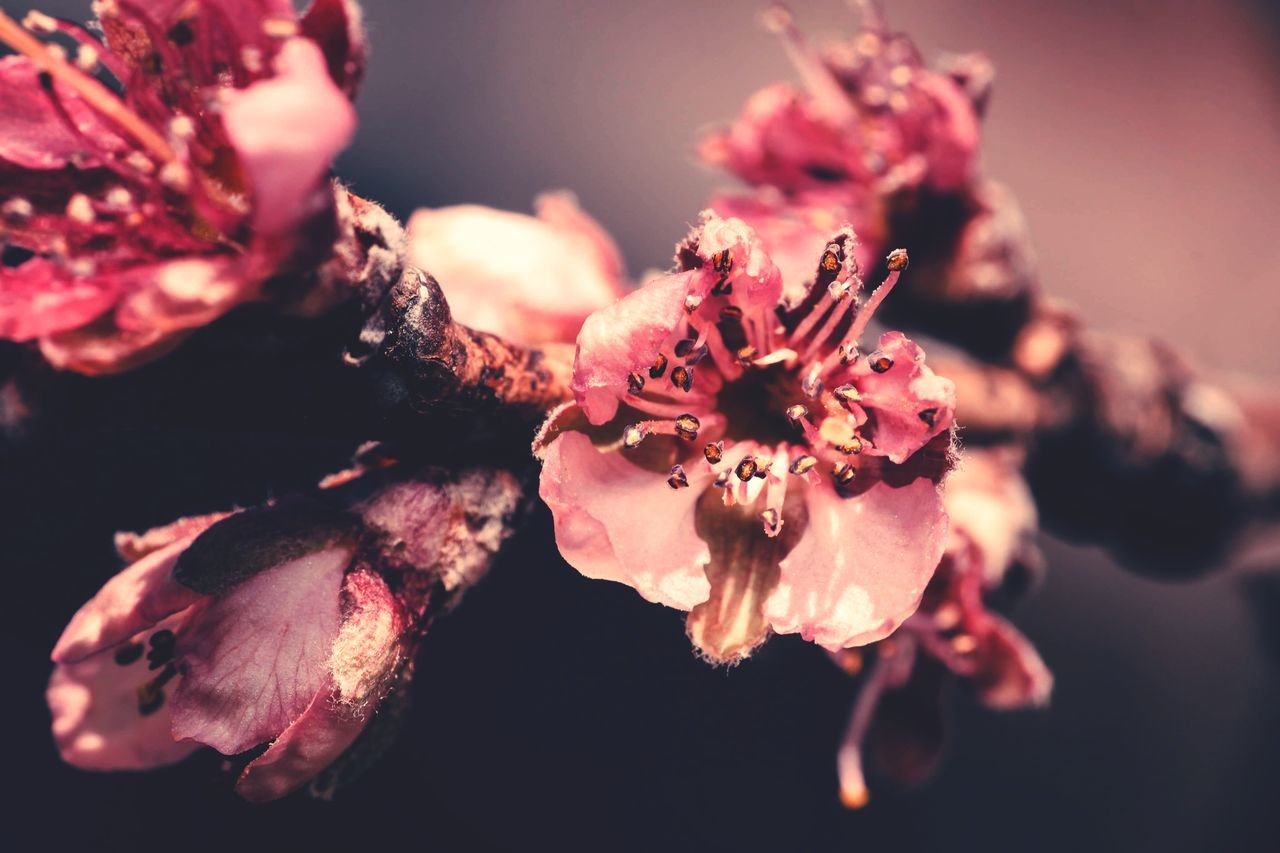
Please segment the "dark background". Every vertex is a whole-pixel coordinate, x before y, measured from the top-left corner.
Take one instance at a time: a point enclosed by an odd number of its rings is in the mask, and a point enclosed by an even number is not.
[[[677,613],[647,604],[627,588],[582,579],[555,557],[545,516],[536,516],[480,587],[432,631],[419,664],[413,719],[390,756],[333,804],[298,799],[256,808],[237,801],[212,754],[154,774],[93,775],[60,765],[50,739],[43,697],[48,652],[69,615],[117,568],[109,535],[298,488],[344,460],[348,446],[264,430],[230,435],[189,422],[180,430],[122,430],[79,422],[47,436],[0,471],[0,551],[3,555],[8,803],[0,834],[55,849],[322,849],[390,843],[423,850],[1223,850],[1280,850],[1280,668],[1267,657],[1239,582],[1224,577],[1171,586],[1127,574],[1097,551],[1047,540],[1049,579],[1016,615],[1058,677],[1052,709],[1042,713],[990,714],[957,694],[949,756],[939,776],[923,790],[903,793],[872,777],[873,804],[856,814],[837,805],[834,754],[855,686],[809,645],[784,637],[735,670],[712,670],[692,657]],[[1010,183],[1029,213],[1048,286],[1100,326],[1168,337],[1213,368],[1280,373],[1276,292],[1280,109],[1276,20],[1263,5],[1193,0],[1064,3],[912,1],[889,3],[891,22],[916,34],[924,51],[985,49],[1000,70],[986,144],[988,171]],[[755,2],[597,4],[560,2],[417,3],[366,1],[373,51],[356,144],[340,159],[339,173],[404,218],[415,206],[475,202],[525,210],[539,190],[569,186],[619,239],[633,273],[662,264],[719,177],[692,164],[688,151],[699,126],[734,115],[751,90],[789,74],[780,51],[755,24]],[[853,19],[836,0],[793,6],[812,33],[850,33]],[[48,13],[86,18],[88,1],[43,3]]]

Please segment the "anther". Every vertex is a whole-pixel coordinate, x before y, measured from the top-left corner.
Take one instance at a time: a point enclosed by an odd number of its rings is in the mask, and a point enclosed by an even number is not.
[[[796,458],[789,467],[790,474],[799,475],[803,475],[807,473],[817,465],[818,461],[816,457],[809,455],[803,455]]]
[[[675,419],[675,427],[676,434],[685,439],[691,441],[696,439],[700,428],[700,421],[692,414],[686,413],[679,416]]]
[[[713,269],[718,272],[725,273],[731,270],[733,265],[733,258],[728,248],[713,256]]]
[[[722,440],[721,442],[709,443],[704,448],[704,456],[709,463],[713,465],[722,461],[724,444]]]
[[[690,485],[687,476],[681,464],[677,464],[671,467],[670,472],[667,482],[670,487],[677,490],[682,488],[686,488]]]
[[[91,224],[96,218],[91,202],[88,196],[82,193],[76,193],[70,199],[66,207],[66,215],[74,222],[84,225]]]
[[[845,485],[852,481],[856,474],[856,470],[851,464],[844,462],[838,462],[833,465],[832,474],[837,484],[841,485]]]
[[[665,372],[668,362],[667,356],[659,352],[653,364],[649,369],[649,377],[655,379],[660,378]]]
[[[643,391],[645,384],[645,378],[640,372],[632,372],[627,377],[628,392],[634,395],[638,395]]]
[[[790,421],[797,422],[806,417],[809,413],[808,408],[801,404],[796,404],[788,407],[785,411],[785,415]]]
[[[114,653],[113,658],[116,664],[122,666],[128,666],[140,659],[144,650],[142,643],[128,643],[117,647]]]
[[[724,489],[729,487],[730,473],[727,469],[718,474],[713,484],[715,488]]]
[[[893,367],[894,363],[893,359],[882,353],[874,353],[869,357],[868,362],[872,370],[881,374],[885,373]]]
[[[761,521],[767,536],[772,537],[776,536],[780,531],[782,520],[780,512],[775,508],[768,508],[759,515]]]
[[[686,297],[684,304],[685,311],[690,314],[693,314],[702,304],[702,297],[695,294],[691,294]]]
[[[22,197],[14,197],[7,200],[0,208],[0,212],[6,220],[16,223],[26,222],[34,215],[34,207],[30,201]]]
[[[838,355],[841,364],[846,366],[853,362],[858,357],[858,351],[856,346],[852,344],[847,344],[841,343],[838,348]]]
[[[860,393],[854,385],[850,384],[845,384],[833,389],[833,394],[843,402],[849,404],[860,402],[862,398]]]
[[[740,320],[744,316],[741,307],[729,305],[722,308],[720,312],[720,321]]]
[[[977,638],[969,634],[960,634],[951,639],[951,647],[958,653],[962,655],[966,655],[974,652],[978,646]]]
[[[711,290],[711,295],[716,296],[723,296],[730,295],[733,290],[733,286],[727,274],[722,274]]]
[[[906,269],[909,264],[909,258],[906,249],[902,248],[897,248],[890,252],[886,259],[887,266],[890,271],[901,271]]]
[[[819,365],[815,365],[815,369],[811,370],[802,378],[801,385],[801,389],[804,394],[811,399],[817,399],[822,393],[824,385],[821,379]]]
[[[735,468],[735,475],[743,482],[749,481],[756,474],[757,468],[757,463],[753,456],[747,455],[739,462]]]
[[[771,459],[762,457],[756,460],[756,468],[754,476],[758,479],[764,479],[768,476],[772,463]]]
[[[837,445],[836,450],[847,455],[856,455],[861,453],[865,448],[865,443],[860,437],[854,436],[848,440]]]
[[[683,364],[672,369],[670,376],[670,380],[672,385],[685,392],[690,391],[693,383],[693,370]]]
[[[634,424],[626,427],[623,432],[623,443],[625,448],[632,449],[638,446],[645,438],[648,434],[646,430],[639,424]]]
[[[938,412],[938,408],[930,408],[917,413],[920,420],[930,427],[934,427]]]
[[[757,349],[754,346],[748,345],[742,347],[736,351],[736,358],[739,364],[745,367],[750,365],[757,353]]]
[[[169,41],[179,47],[184,47],[190,44],[194,41],[195,35],[190,25],[185,21],[180,21],[172,26],[166,34]]]
[[[821,259],[820,264],[821,268],[829,272],[833,272],[839,269],[840,263],[839,259],[836,254],[832,249],[828,248],[824,253]]]
[[[692,352],[694,352],[697,341],[691,338],[687,338],[677,341],[674,347],[674,354],[679,358],[686,358]]]
[[[137,688],[136,693],[138,712],[140,716],[148,716],[156,712],[163,706],[165,699],[165,693],[151,682],[147,682]]]

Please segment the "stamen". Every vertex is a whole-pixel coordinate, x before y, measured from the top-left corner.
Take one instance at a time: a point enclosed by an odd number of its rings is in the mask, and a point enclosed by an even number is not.
[[[857,455],[863,452],[865,448],[865,441],[856,435],[848,440],[836,445],[836,449],[840,452],[847,455]]]
[[[659,352],[653,364],[649,369],[649,378],[656,379],[660,378],[664,373],[668,364],[668,358],[663,354]]]
[[[918,417],[927,425],[932,428],[935,424],[938,411],[938,408],[929,408],[918,413]]]
[[[722,461],[723,457],[724,447],[723,441],[707,444],[704,448],[704,456],[709,464],[715,465]]]
[[[818,459],[811,455],[801,455],[792,462],[789,468],[791,474],[799,476],[806,474],[814,468],[818,463]]]
[[[801,381],[801,389],[804,394],[811,399],[816,399],[820,397],[824,388],[824,384],[821,378],[822,372],[822,364],[813,364]]]
[[[859,353],[856,345],[842,343],[837,350],[838,357],[841,364],[846,366],[853,362],[858,357]]]
[[[752,360],[755,356],[757,351],[755,346],[747,345],[738,349],[735,355],[738,364],[743,367],[747,367],[751,365]]]
[[[638,446],[647,437],[648,433],[644,428],[642,424],[635,424],[625,427],[623,433],[623,443],[625,448],[632,449]]]
[[[693,384],[693,370],[683,365],[673,368],[670,377],[672,385],[684,392],[690,391]]]
[[[868,361],[869,365],[874,372],[882,374],[887,372],[893,367],[894,363],[893,359],[881,352],[876,352],[871,355]]]
[[[675,490],[689,487],[689,482],[687,476],[681,464],[677,464],[671,467],[669,476],[667,482],[670,487]]]
[[[628,391],[630,394],[637,395],[643,391],[645,384],[645,378],[640,372],[633,372],[628,375],[627,383],[628,385]]]
[[[838,485],[846,485],[854,479],[856,475],[856,469],[851,464],[844,462],[837,462],[833,465],[832,472],[833,478]]]
[[[845,384],[833,389],[834,396],[847,406],[851,404],[856,404],[860,402],[862,398],[861,394],[855,386],[851,384]]]
[[[724,273],[731,272],[733,265],[733,260],[730,249],[725,249],[713,256],[713,269],[718,272]]]
[[[689,314],[695,313],[702,303],[702,297],[695,294],[691,294],[686,297],[684,304],[685,311]]]
[[[853,121],[856,117],[856,111],[846,93],[832,72],[807,42],[793,22],[790,12],[779,3],[765,10],[761,20],[767,30],[782,37],[785,50],[817,104],[833,122],[842,124]]]
[[[757,469],[757,464],[754,456],[748,455],[743,458],[737,465],[734,470],[736,475],[740,481],[747,482],[755,476]]]
[[[743,310],[739,306],[733,305],[723,306],[720,312],[719,317],[721,321],[731,321],[735,320],[740,321],[743,316]]]
[[[900,277],[901,272],[907,268],[909,260],[906,250],[901,248],[891,251],[886,260],[889,272],[884,281],[869,298],[866,304],[858,313],[851,327],[845,336],[844,341],[851,344],[856,343],[860,338],[878,307],[890,293]]]
[[[128,643],[117,647],[113,657],[116,664],[122,666],[127,666],[132,664],[141,658],[145,647],[140,643]]]
[[[699,420],[694,415],[686,413],[676,418],[674,426],[676,434],[685,439],[691,441],[696,439],[701,425]]]
[[[77,92],[88,105],[127,132],[155,157],[164,162],[174,161],[176,156],[164,138],[129,108],[104,85],[51,53],[47,47],[0,10],[0,41],[33,60],[37,66],[58,82]]]
[[[794,422],[799,422],[808,416],[809,412],[808,408],[802,404],[796,404],[789,407],[785,410],[785,414],[788,419]]]
[[[776,537],[781,530],[782,522],[781,514],[777,509],[770,507],[763,511],[759,516],[767,536],[771,538]]]

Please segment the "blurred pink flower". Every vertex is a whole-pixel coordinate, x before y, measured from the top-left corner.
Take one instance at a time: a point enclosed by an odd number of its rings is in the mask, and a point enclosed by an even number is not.
[[[867,740],[881,770],[901,782],[917,783],[932,773],[943,747],[942,689],[948,677],[962,677],[984,705],[1000,711],[1047,705],[1053,678],[1030,642],[1013,625],[987,608],[983,596],[999,588],[1012,566],[1033,566],[1039,561],[1033,542],[1037,512],[1015,462],[998,450],[968,449],[944,488],[944,504],[951,520],[946,550],[918,611],[890,638],[873,647],[874,658],[862,682],[838,758],[842,802],[855,809],[869,799],[863,771],[864,746]],[[836,654],[835,661],[852,672],[861,670],[861,658],[848,651]]]
[[[620,252],[603,228],[579,208],[571,193],[559,192],[540,195],[535,202],[536,217],[473,205],[418,210],[408,224],[409,262],[431,274],[440,284],[449,302],[452,318],[476,330],[496,334],[513,342],[527,345],[554,342],[572,342],[587,315],[614,302],[628,288]]]
[[[191,331],[247,300],[299,298],[276,277],[313,270],[328,257],[335,232],[334,192],[327,178],[330,162],[354,133],[355,115],[348,99],[360,77],[363,49],[357,6],[342,0],[317,0],[300,20],[287,0],[157,0],[135,3],[101,0],[94,4],[105,41],[76,24],[32,12],[21,27],[0,12],[0,38],[20,54],[0,59],[0,177],[9,196],[0,205],[0,238],[35,255],[17,266],[0,267],[0,337],[36,341],[53,365],[92,374],[123,370],[167,352]],[[30,31],[63,34],[79,44],[72,62],[60,46],[40,43]],[[102,70],[119,82],[120,94],[97,80]]]
[[[869,354],[857,349],[869,320],[908,262],[901,249],[889,257],[890,278],[862,304],[852,231],[842,230],[813,261],[817,274],[813,290],[786,281],[749,226],[708,212],[677,252],[678,271],[654,280],[587,319],[578,337],[572,388],[577,402],[553,414],[535,445],[545,460],[539,493],[554,513],[557,543],[564,558],[584,575],[627,583],[647,599],[688,611],[689,637],[706,656],[719,662],[741,659],[772,631],[796,633],[832,649],[872,642],[888,635],[914,611],[941,554],[947,525],[937,487],[950,462],[954,386],[925,367],[923,350],[898,332],[885,332]]]
[[[141,769],[175,762],[204,744],[230,756],[270,743],[241,773],[236,790],[250,800],[276,799],[306,784],[344,755],[370,723],[381,701],[407,678],[416,646],[432,615],[482,576],[502,539],[519,492],[510,476],[475,472],[452,479],[429,473],[372,487],[344,476],[326,483],[336,492],[355,490],[355,497],[294,500],[241,512],[186,519],[142,536],[119,536],[118,547],[134,561],[76,613],[52,652],[56,666],[47,691],[56,743],[64,760],[88,770]]]

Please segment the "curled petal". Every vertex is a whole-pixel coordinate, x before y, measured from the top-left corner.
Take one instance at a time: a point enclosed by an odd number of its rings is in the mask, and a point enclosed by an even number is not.
[[[687,253],[696,254],[704,271],[701,296],[712,290],[719,275],[716,266],[719,258],[727,257],[729,274],[734,284],[729,300],[745,310],[758,309],[770,310],[775,306],[782,293],[782,277],[758,235],[746,222],[736,218],[724,218],[711,208],[701,212],[700,221],[677,251],[677,260],[683,262]]]
[[[621,261],[615,246],[601,227],[582,212],[568,193],[554,193],[537,199],[538,218],[474,205],[418,210],[409,222],[409,262],[435,276],[445,293],[454,319],[477,330],[493,333],[523,345],[554,341],[572,342],[588,314],[614,302],[621,293]]]
[[[195,533],[151,552],[115,576],[73,616],[53,650],[52,658],[55,662],[68,663],[82,660],[120,642],[200,600],[204,597],[173,579],[173,570],[179,557],[195,537]]]
[[[293,38],[284,43],[275,60],[276,76],[254,83],[245,89],[227,93],[222,122],[253,188],[253,225],[258,234],[271,235],[286,231],[318,210],[316,200],[331,201],[331,194],[317,192],[333,158],[348,144],[355,130],[355,115],[352,106],[330,77],[323,54],[315,43],[305,38]]]
[[[917,609],[925,588],[942,555],[948,523],[934,482],[922,477],[896,488],[880,481],[856,497],[842,498],[824,488],[808,489],[808,524],[798,544],[781,563],[781,580],[765,604],[765,614],[777,633],[798,633],[831,650],[869,643],[886,637]]]
[[[156,767],[176,762],[201,746],[196,743],[178,742],[172,737],[170,707],[165,697],[181,677],[174,672],[163,686],[147,690],[165,670],[150,669],[143,649],[151,631],[142,631],[92,655],[56,665],[45,694],[52,716],[52,733],[63,760],[80,768],[95,770],[124,770]],[[178,631],[190,612],[184,610],[154,625],[157,630]]]
[[[691,487],[672,491],[662,477],[633,465],[617,453],[600,453],[583,433],[565,432],[547,447],[539,494],[553,512],[557,544],[564,559],[586,577],[622,582],[636,589],[645,599],[688,611],[708,598],[711,588],[703,571],[711,558],[707,545],[698,537],[695,527],[695,509],[703,486],[690,477]]]
[[[925,364],[924,350],[899,332],[887,332],[881,336],[875,355],[882,355],[891,360],[891,367],[879,373],[870,366],[871,357],[857,360],[854,367],[855,382],[862,396],[861,405],[873,418],[866,431],[871,440],[873,453],[886,456],[895,463],[901,464],[936,436],[949,429],[953,421],[956,402],[954,382],[933,373]]]
[[[933,72],[925,72],[917,75],[915,85],[933,104],[937,113],[927,139],[925,154],[929,166],[927,183],[942,192],[957,190],[968,181],[977,155],[980,134],[977,114],[971,101],[960,87],[950,78]]]
[[[24,341],[85,325],[109,309],[118,297],[117,282],[110,278],[99,277],[81,278],[70,275],[66,269],[43,258],[35,257],[15,267],[0,266],[0,338]]]
[[[627,377],[632,372],[652,365],[662,343],[673,331],[685,312],[684,307],[695,273],[682,273],[656,278],[612,305],[595,312],[586,319],[578,336],[572,386],[576,400],[592,424],[602,424],[612,419],[627,388]]]
[[[969,538],[974,544],[981,567],[984,585],[989,588],[998,586],[1006,571],[1024,551],[1037,528],[1037,513],[1029,490],[1014,461],[995,451],[971,448],[966,450],[959,465],[947,480],[944,489],[944,503],[954,531]]]
[[[219,597],[190,625],[179,646],[186,675],[173,700],[174,737],[194,739],[232,755],[275,737],[307,709],[328,680],[330,654],[341,623],[339,589],[352,553],[350,546],[333,545],[260,572]]]
[[[1029,640],[1009,622],[994,614],[989,614],[990,628],[981,639],[979,648],[975,653],[978,666],[972,677],[974,685],[982,702],[991,708],[1005,710],[1044,706],[1048,704],[1053,684],[1052,675]]]

